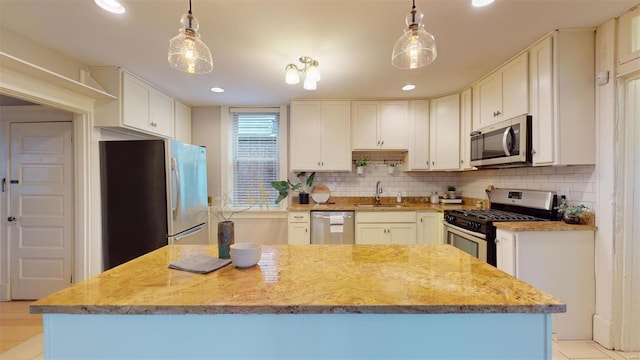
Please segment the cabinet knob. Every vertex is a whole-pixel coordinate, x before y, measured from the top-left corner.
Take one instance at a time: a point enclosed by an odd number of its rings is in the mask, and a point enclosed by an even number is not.
[[[532,148],[531,154],[534,155],[537,153],[534,148],[533,150]]]
[[[381,145],[384,145],[384,141],[381,141]]]
[[[435,165],[435,161],[432,161],[432,165]]]

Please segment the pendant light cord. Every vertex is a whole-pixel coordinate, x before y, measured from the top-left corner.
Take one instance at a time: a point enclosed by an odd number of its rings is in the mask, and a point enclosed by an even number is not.
[[[415,0],[413,0],[413,4],[411,14],[412,12],[412,24],[415,24],[416,10]]]
[[[192,14],[192,9],[191,0],[189,0],[189,9],[188,13],[191,14]],[[414,1],[414,8],[415,6],[415,0]]]

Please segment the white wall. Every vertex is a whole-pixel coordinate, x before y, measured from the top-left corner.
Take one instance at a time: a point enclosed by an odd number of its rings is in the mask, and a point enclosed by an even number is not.
[[[221,106],[215,106],[213,107],[192,107],[192,143],[196,145],[205,146],[207,150],[207,171],[208,193],[212,198],[220,197],[220,175],[221,160],[220,157],[221,151],[220,147],[221,115]]]

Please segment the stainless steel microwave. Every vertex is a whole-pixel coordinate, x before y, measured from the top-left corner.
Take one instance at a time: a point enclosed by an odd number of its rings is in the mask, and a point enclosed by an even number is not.
[[[474,131],[470,134],[471,138],[471,165],[477,167],[515,167],[530,166],[532,158],[531,137],[531,124],[532,120],[530,115],[523,115]]]

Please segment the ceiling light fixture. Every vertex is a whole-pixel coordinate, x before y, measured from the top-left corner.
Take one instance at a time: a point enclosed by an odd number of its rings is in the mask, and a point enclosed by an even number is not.
[[[296,84],[300,82],[300,78],[299,73],[301,72],[305,74],[305,79],[303,85],[304,89],[309,90],[317,90],[317,82],[321,80],[318,61],[306,56],[299,57],[299,61],[305,66],[301,69],[293,64],[288,64],[285,69],[285,82],[288,84]]]
[[[416,86],[413,84],[407,84],[401,87],[403,88],[400,88],[404,91],[409,91],[414,90]]]
[[[404,69],[413,69],[423,67],[431,63],[436,59],[437,55],[436,45],[434,36],[425,30],[422,22],[424,14],[416,9],[415,0],[413,0],[413,6],[411,10],[407,15],[405,20],[406,24],[405,33],[396,41],[392,54],[392,65],[397,68]]]
[[[125,13],[126,9],[119,2],[115,0],[95,0],[95,2],[98,6],[107,11],[116,14],[121,14]]]
[[[188,13],[182,15],[180,22],[182,26],[179,30],[179,34],[174,37],[170,40],[168,55],[168,60],[172,67],[185,72],[193,74],[205,74],[211,72],[213,68],[211,52],[201,39],[198,31],[199,27],[199,23],[192,14],[191,7],[191,0],[189,0],[189,9]]]
[[[223,93],[224,91],[224,89],[219,87],[212,87],[211,90],[212,92],[217,93]]]
[[[481,7],[486,6],[494,2],[494,0],[472,0],[472,6],[477,7]]]

